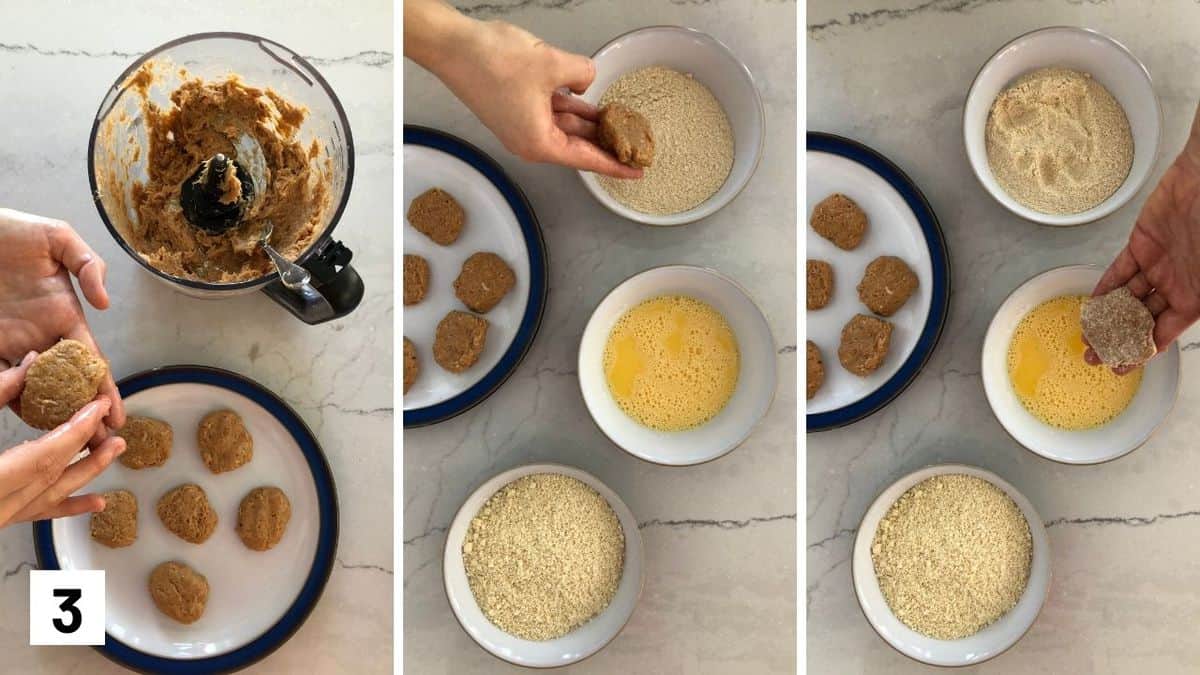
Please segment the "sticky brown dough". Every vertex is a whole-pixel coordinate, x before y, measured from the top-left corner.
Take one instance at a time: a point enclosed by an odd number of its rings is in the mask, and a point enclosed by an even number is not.
[[[129,202],[137,221],[120,228],[128,243],[152,266],[171,275],[217,283],[230,283],[258,278],[272,271],[270,260],[254,245],[268,219],[273,225],[272,245],[286,257],[296,260],[317,238],[331,204],[330,189],[333,164],[315,139],[306,145],[298,137],[308,111],[271,90],[252,87],[235,75],[219,81],[206,81],[188,76],[170,96],[170,104],[162,107],[149,99],[149,86],[155,81],[157,66],[147,63],[131,80],[131,92],[139,94],[148,136],[147,180],[132,183]],[[179,205],[181,186],[205,160],[220,152],[249,166],[255,158],[238,158],[238,144],[243,135],[249,135],[262,150],[262,158],[250,172],[256,174],[256,195],[239,227],[216,236],[204,233],[187,222]],[[232,174],[222,201],[240,198],[240,188]],[[119,184],[101,185],[112,195],[120,193]],[[105,172],[114,184],[120,169]]]

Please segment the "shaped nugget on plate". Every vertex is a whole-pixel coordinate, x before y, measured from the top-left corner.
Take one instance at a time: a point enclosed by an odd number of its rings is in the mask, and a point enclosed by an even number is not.
[[[890,339],[893,328],[891,323],[873,316],[858,314],[850,320],[842,330],[838,355],[840,363],[851,373],[861,376],[866,376],[878,369],[884,361],[890,346]]]

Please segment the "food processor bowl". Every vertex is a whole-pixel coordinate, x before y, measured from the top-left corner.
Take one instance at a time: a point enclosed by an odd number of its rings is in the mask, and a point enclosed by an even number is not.
[[[354,148],[344,108],[326,81],[308,61],[283,45],[255,35],[229,32],[191,34],[151,50],[131,64],[117,79],[100,104],[89,139],[88,169],[93,198],[103,222],[122,249],[154,277],[187,295],[218,299],[260,290],[306,323],[315,324],[348,315],[360,302],[364,293],[363,281],[351,266],[352,251],[331,237],[348,201],[354,173]],[[310,272],[306,285],[284,284],[276,270],[253,279],[220,283],[178,276],[159,270],[129,244],[128,233],[138,225],[138,215],[131,202],[135,186],[148,180],[149,136],[142,108],[144,99],[161,106],[170,106],[170,96],[187,77],[198,77],[206,81],[222,80],[235,73],[249,86],[274,90],[287,100],[308,110],[298,138],[307,145],[315,140],[328,158],[329,200],[314,238],[294,261]],[[136,78],[148,62],[154,62],[156,78],[146,88],[145,98],[135,87]]]

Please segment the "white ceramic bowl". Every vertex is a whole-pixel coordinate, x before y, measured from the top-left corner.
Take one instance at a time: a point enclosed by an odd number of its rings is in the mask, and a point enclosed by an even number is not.
[[[668,215],[648,214],[626,207],[608,194],[591,172],[579,172],[585,186],[607,208],[625,218],[650,225],[669,226],[689,223],[711,215],[731,201],[748,183],[760,160],[765,134],[765,117],[762,102],[750,72],[725,45],[707,34],[691,29],[672,26],[655,26],[635,30],[617,37],[593,54],[597,77],[582,98],[595,105],[614,80],[631,71],[654,65],[664,66],[691,75],[710,90],[723,107],[733,131],[735,157],[730,173],[722,187],[705,201],[690,210]]]
[[[1124,46],[1107,36],[1092,30],[1074,27],[1049,27],[1027,33],[1006,44],[984,64],[970,88],[964,108],[963,131],[967,154],[974,173],[991,196],[1016,215],[1041,224],[1057,226],[1079,225],[1097,220],[1111,214],[1131,200],[1149,178],[1158,154],[1162,124],[1161,108],[1148,71]],[[1123,108],[1130,124],[1134,145],[1134,156],[1129,174],[1122,185],[1107,199],[1093,208],[1076,214],[1060,215],[1047,214],[1024,206],[1008,195],[993,176],[988,163],[985,142],[985,130],[991,106],[1000,92],[1019,76],[1036,69],[1050,66],[1062,66],[1089,73],[1112,94]]]
[[[456,515],[447,533],[443,570],[445,588],[453,613],[465,631],[488,652],[510,663],[528,667],[554,667],[568,665],[594,654],[614,639],[631,617],[643,587],[644,573],[643,545],[636,519],[618,495],[594,476],[577,468],[551,463],[524,465],[505,471],[484,483],[468,497]],[[521,477],[538,473],[552,473],[570,476],[591,486],[608,502],[620,521],[625,539],[625,557],[622,577],[615,595],[607,608],[598,615],[567,635],[549,641],[528,641],[506,633],[490,622],[479,607],[469,586],[461,550],[470,522],[488,499],[504,486]]]
[[[1007,371],[1007,351],[1016,327],[1024,316],[1042,302],[1065,295],[1090,295],[1103,272],[1098,266],[1075,265],[1051,269],[1022,284],[1000,306],[990,324],[983,343],[981,373],[986,396],[997,420],[1018,443],[1035,453],[1053,461],[1071,464],[1094,464],[1119,458],[1144,444],[1170,413],[1178,394],[1180,379],[1180,352],[1176,343],[1145,365],[1141,387],[1127,408],[1115,420],[1095,429],[1070,431],[1053,427],[1039,420],[1023,406],[1012,387]]]
[[[595,309],[583,333],[579,351],[578,373],[582,394],[589,412],[600,429],[617,445],[634,456],[658,464],[679,466],[697,464],[715,459],[729,452],[747,438],[770,406],[776,389],[776,364],[775,343],[765,316],[743,288],[727,277],[713,270],[692,266],[674,265],[650,269],[627,279],[607,295]],[[624,313],[641,302],[661,295],[683,295],[703,301],[721,313],[735,334],[740,354],[740,370],[734,394],[724,408],[706,424],[686,431],[662,432],[641,425],[621,410],[609,390],[603,369],[603,353],[612,328]]]
[[[900,479],[883,491],[868,508],[858,529],[852,556],[852,573],[855,592],[863,612],[873,629],[894,648],[903,654],[924,663],[941,666],[965,666],[983,662],[1005,651],[1019,640],[1034,623],[1047,597],[1051,575],[1049,542],[1043,522],[1030,502],[1011,485],[989,471],[967,465],[944,464],[923,468]],[[1007,493],[1021,510],[1029,525],[1033,547],[1030,576],[1025,590],[1015,606],[998,620],[975,634],[958,640],[938,640],[913,631],[893,615],[880,589],[871,556],[871,546],[878,524],[897,499],[910,488],[928,478],[944,474],[966,474],[986,480]]]

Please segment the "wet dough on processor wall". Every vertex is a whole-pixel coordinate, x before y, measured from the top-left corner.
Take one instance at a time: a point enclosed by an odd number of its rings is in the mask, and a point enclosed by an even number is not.
[[[146,180],[132,178],[140,157],[140,145],[130,142],[125,156],[117,156],[116,134],[129,133],[130,120],[112,114],[97,136],[104,158],[96,166],[101,195],[127,243],[155,268],[173,276],[215,283],[229,283],[255,279],[272,271],[270,260],[255,245],[267,220],[273,224],[272,245],[287,258],[295,260],[319,237],[331,204],[332,162],[316,139],[305,144],[299,136],[308,111],[272,90],[254,87],[232,74],[221,80],[205,81],[163,62],[150,61],[131,77],[128,95],[138,95],[148,137],[148,156],[144,159]],[[229,232],[212,236],[192,226],[185,218],[179,205],[181,186],[203,162],[219,152],[236,159],[256,175],[256,195],[241,224]],[[183,83],[171,93],[169,106],[150,101],[150,87],[166,72],[183,76]],[[263,154],[244,152],[246,136]],[[127,214],[130,209],[137,215],[131,222]]]

